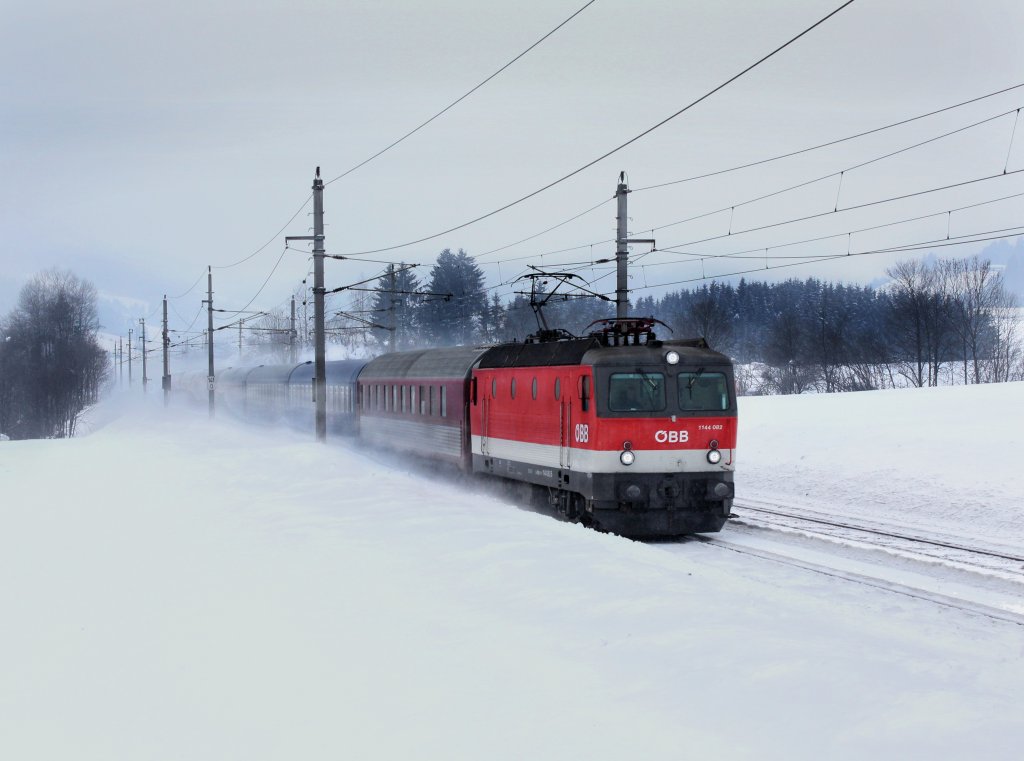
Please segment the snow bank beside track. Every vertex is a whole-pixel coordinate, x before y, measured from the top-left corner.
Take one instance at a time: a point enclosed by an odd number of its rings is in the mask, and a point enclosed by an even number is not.
[[[740,424],[737,471],[737,502],[745,497],[816,510],[839,516],[854,517],[1024,549],[1024,383],[1000,384],[775,397],[741,397],[739,406]]]

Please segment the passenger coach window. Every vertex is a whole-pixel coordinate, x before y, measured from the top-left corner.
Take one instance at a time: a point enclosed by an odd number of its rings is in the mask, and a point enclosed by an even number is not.
[[[440,406],[441,408],[440,413],[442,417],[447,417],[447,401],[446,386],[441,386],[440,391]]]
[[[610,376],[608,403],[610,411],[621,412],[640,411],[644,412],[659,411],[666,408],[665,378],[661,373],[637,372],[635,373],[615,373]]]
[[[725,375],[721,373],[706,373],[699,371],[695,372],[681,372],[677,378],[679,406],[682,411],[724,411],[728,409],[729,403],[728,386]]]

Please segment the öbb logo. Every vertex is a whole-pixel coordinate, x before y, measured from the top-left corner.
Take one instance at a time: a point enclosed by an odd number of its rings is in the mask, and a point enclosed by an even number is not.
[[[667,443],[684,443],[688,442],[688,430],[658,430],[655,434],[655,441],[662,444]]]

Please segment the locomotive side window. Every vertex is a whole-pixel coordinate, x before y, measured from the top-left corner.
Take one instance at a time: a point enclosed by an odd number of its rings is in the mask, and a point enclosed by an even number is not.
[[[497,379],[493,377],[492,382],[492,398],[497,398]]]
[[[515,400],[517,384],[516,382],[516,378],[512,377],[510,385],[510,397]]]
[[[729,406],[728,384],[725,375],[721,373],[707,373],[699,370],[695,372],[681,372],[678,376],[677,381],[679,404],[680,409],[684,411],[726,411]]]
[[[665,377],[662,373],[638,371],[631,373],[613,373],[610,377],[608,403],[610,410],[616,412],[650,412],[664,410],[666,406]]]
[[[561,390],[560,385],[560,378],[556,378],[554,385],[554,396],[555,400],[560,400],[560,394]]]
[[[533,400],[537,400],[538,386],[538,381],[536,377],[533,377],[531,387],[531,396]]]

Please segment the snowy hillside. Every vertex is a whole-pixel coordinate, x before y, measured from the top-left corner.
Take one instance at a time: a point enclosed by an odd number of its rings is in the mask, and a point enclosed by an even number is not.
[[[152,392],[149,399],[119,397],[94,412],[91,434],[72,441],[0,442],[0,757],[14,759],[792,759],[1018,758],[1024,735],[1019,703],[1024,676],[1024,627],[696,543],[636,543],[521,510],[469,483],[442,480],[339,441],[319,447],[302,434],[249,427],[163,406]],[[1024,547],[1024,477],[1017,461],[1024,424],[1023,386],[1001,386],[742,400],[737,503],[747,496],[865,514]]]

